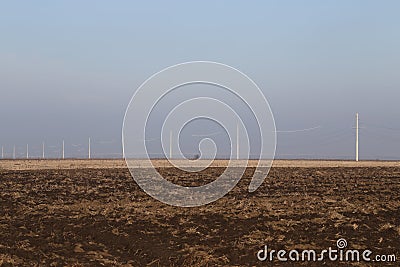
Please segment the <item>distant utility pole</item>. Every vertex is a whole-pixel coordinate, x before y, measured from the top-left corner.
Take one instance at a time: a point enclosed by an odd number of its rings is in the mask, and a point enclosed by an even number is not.
[[[89,136],[88,145],[88,159],[91,159],[91,140]]]
[[[360,114],[356,113],[356,162],[360,161],[359,160],[359,115]]]
[[[65,143],[63,139],[62,144],[62,159],[65,159]]]
[[[13,149],[13,159],[16,159],[16,148],[14,144]]]
[[[27,144],[26,149],[26,158],[29,159],[29,144]]]
[[[42,145],[42,159],[45,159],[45,142],[43,142]]]
[[[240,154],[239,147],[239,123],[237,123],[237,139],[236,141],[237,145],[237,149],[236,153],[237,151],[236,159],[239,160],[239,152]]]
[[[169,150],[170,154],[170,159],[172,159],[172,129],[170,132],[170,152]]]
[[[2,159],[4,159],[4,147],[2,145],[1,153],[2,155]]]

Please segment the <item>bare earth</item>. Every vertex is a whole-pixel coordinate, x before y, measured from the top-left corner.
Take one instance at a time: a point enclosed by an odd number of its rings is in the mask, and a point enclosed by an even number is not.
[[[83,169],[90,168],[95,169],[100,168],[104,169],[113,168],[127,168],[125,160],[111,159],[106,160],[100,159],[85,160],[79,159],[67,159],[65,160],[0,160],[0,169],[13,170],[32,170],[55,169]],[[303,167],[307,168],[314,167],[312,168],[325,167],[400,167],[400,161],[361,161],[357,162],[353,161],[335,160],[273,160],[273,167]],[[169,165],[166,160],[152,160],[153,165],[156,167],[168,167]],[[227,160],[215,160],[212,165],[212,167],[223,167],[227,166]],[[151,167],[146,165],[144,160],[134,160],[134,164],[140,167]],[[252,167],[256,167],[258,161],[250,160],[247,166]],[[244,166],[244,161],[236,161],[238,166]]]
[[[399,266],[400,254],[400,162],[300,161],[277,160],[265,181],[257,191],[250,193],[246,190],[255,166],[253,161],[237,186],[223,198],[211,204],[195,208],[179,208],[166,205],[155,200],[142,191],[131,177],[124,160],[28,160],[13,161],[0,161],[0,266],[333,266]],[[259,262],[256,253],[267,244],[270,249],[313,249],[318,250],[336,248],[336,241],[340,238],[347,239],[348,249],[371,250],[374,255],[395,255],[398,262],[333,262],[326,259],[321,262]],[[215,162],[212,168],[193,174],[171,168],[163,161],[155,161],[158,171],[174,183],[190,186],[197,186],[211,181],[224,171],[225,161]]]

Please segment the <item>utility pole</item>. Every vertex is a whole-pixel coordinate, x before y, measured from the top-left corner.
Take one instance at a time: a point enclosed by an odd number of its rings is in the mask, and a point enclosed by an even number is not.
[[[26,150],[26,158],[29,159],[29,146],[27,143]]]
[[[359,160],[359,115],[360,114],[356,113],[356,162],[360,161]]]
[[[237,150],[236,153],[237,151],[236,159],[239,160],[239,152],[240,154],[239,147],[239,123],[237,123],[237,138],[236,142],[237,146]]]
[[[45,142],[43,142],[42,145],[42,159],[45,159]]]
[[[91,140],[89,136],[88,145],[88,159],[91,159]]]
[[[2,156],[2,159],[4,159],[4,146],[2,146],[2,151],[1,149],[2,153],[1,151]]]
[[[13,149],[13,159],[16,159],[16,148],[14,144]]]
[[[65,143],[63,139],[62,144],[62,159],[65,159]]]
[[[172,129],[170,132],[170,143],[169,141],[170,145],[170,152],[169,150],[170,154],[170,159],[172,159]]]

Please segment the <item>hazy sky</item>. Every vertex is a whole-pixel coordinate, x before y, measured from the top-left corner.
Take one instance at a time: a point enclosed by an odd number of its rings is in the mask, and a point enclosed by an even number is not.
[[[58,156],[61,139],[66,140],[66,154],[72,156],[84,155],[88,136],[93,138],[93,153],[99,156],[116,155],[121,152],[121,131],[124,112],[136,88],[151,75],[170,65],[193,60],[208,60],[228,64],[244,72],[259,85],[268,99],[275,117],[277,129],[283,131],[321,126],[317,130],[296,133],[284,132],[278,134],[277,157],[305,157],[350,158],[354,155],[354,123],[356,111],[360,113],[360,157],[366,159],[400,158],[400,30],[399,1],[196,1],[60,1],[1,1],[0,7],[0,141],[9,157],[15,143],[18,155],[22,156],[27,142],[31,146],[32,154],[39,155],[42,141],[46,141],[49,155]]]

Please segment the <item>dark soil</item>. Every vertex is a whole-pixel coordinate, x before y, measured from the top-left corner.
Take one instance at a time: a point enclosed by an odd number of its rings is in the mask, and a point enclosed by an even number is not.
[[[190,266],[353,266],[399,266],[398,263],[367,263],[331,262],[327,260],[318,263],[304,262],[258,262],[256,254],[265,245],[272,249],[313,249],[318,250],[336,248],[336,242],[340,237],[347,240],[349,249],[371,250],[374,254],[394,254],[400,262],[400,168],[273,168],[262,186],[255,193],[249,193],[247,189],[253,169],[248,169],[245,176],[230,194],[211,204],[195,208],[179,208],[166,205],[155,200],[141,190],[125,169],[90,169],[23,171],[0,171],[0,266]],[[212,168],[194,175],[183,174],[171,168],[158,170],[172,181],[188,185],[202,184],[215,178],[224,168]]]

